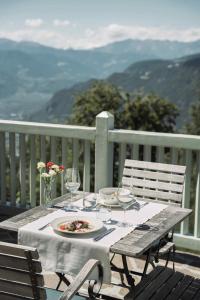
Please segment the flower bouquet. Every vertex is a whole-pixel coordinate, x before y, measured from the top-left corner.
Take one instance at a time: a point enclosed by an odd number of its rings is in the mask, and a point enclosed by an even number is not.
[[[41,180],[43,180],[44,184],[44,205],[47,207],[51,207],[52,205],[52,185],[55,180],[56,176],[64,172],[64,166],[62,165],[58,165],[53,162],[50,161],[45,164],[44,162],[38,162],[37,167],[40,173]]]

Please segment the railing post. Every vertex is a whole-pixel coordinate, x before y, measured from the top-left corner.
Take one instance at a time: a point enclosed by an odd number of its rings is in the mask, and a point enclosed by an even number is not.
[[[95,190],[97,193],[100,188],[108,186],[112,186],[113,168],[113,143],[108,142],[108,134],[109,130],[114,128],[114,116],[110,113],[106,111],[102,112],[96,116],[96,129],[95,152]]]

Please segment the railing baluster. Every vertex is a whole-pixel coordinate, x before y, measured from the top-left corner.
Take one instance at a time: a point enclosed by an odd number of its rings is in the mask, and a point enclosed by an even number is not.
[[[126,157],[126,144],[124,143],[120,143],[119,150],[119,164],[118,177],[118,181],[121,182],[123,171],[125,161]]]
[[[5,205],[6,203],[6,157],[5,140],[5,134],[4,132],[0,132],[0,180],[1,196],[1,200],[0,198],[1,205]]]
[[[57,142],[57,138],[55,137],[51,137],[50,140],[50,144],[51,152],[50,150],[51,156],[51,161],[55,162],[56,164],[57,162],[56,156]],[[57,193],[56,192],[56,179],[55,181],[52,185],[52,198],[56,198]]]
[[[72,141],[73,145],[72,144],[73,152],[73,166],[74,168],[78,168],[79,160],[79,143],[78,139],[73,139],[73,143]]]
[[[46,162],[46,137],[42,135],[41,137],[40,135],[40,161],[44,162],[45,164]],[[44,183],[42,179],[40,177],[40,204],[41,206],[44,202]]]
[[[90,189],[90,141],[85,141],[84,144],[84,162],[83,179],[83,189],[84,191],[88,191],[89,193]]]
[[[157,162],[161,162],[160,163],[164,162],[164,147],[157,147],[156,158]]]
[[[132,159],[137,160],[139,159],[139,145],[138,144],[134,144],[133,146],[132,144],[132,151],[131,155]]]
[[[25,134],[20,134],[19,137],[19,159],[20,171],[19,169],[20,175],[20,186],[21,190],[20,195],[20,204],[23,206],[27,205],[26,204],[26,168],[26,147]]]
[[[10,133],[9,136],[9,140],[10,164],[10,182],[11,200],[11,204],[12,206],[16,206],[16,146],[15,137],[15,133]]]
[[[198,171],[197,176],[196,191],[195,206],[195,210],[194,227],[194,235],[197,239],[198,238],[200,237],[200,213],[199,215],[200,209],[200,151],[198,151],[197,154],[197,173]]]
[[[173,164],[177,164],[178,160],[178,149],[176,148],[172,148],[171,151],[171,163]]]
[[[191,182],[192,164],[192,151],[190,150],[186,150],[186,156],[185,160],[186,168],[186,174],[184,190],[183,201],[183,207],[185,208],[189,208],[190,206],[190,197],[191,189],[190,191]],[[182,222],[181,225],[181,233],[184,234],[188,234],[189,230],[189,220],[188,218]]]
[[[36,159],[35,142],[35,137],[34,135],[30,135],[30,176],[29,174],[30,180],[30,203],[31,207],[35,207],[36,205],[36,170]]]
[[[62,138],[62,164],[65,168],[66,171],[67,165],[67,140],[66,138]],[[61,191],[62,195],[66,193],[66,190],[64,184],[64,174],[62,174],[61,179]]]
[[[151,161],[151,146],[150,145],[146,145],[145,144],[143,153],[144,161]]]

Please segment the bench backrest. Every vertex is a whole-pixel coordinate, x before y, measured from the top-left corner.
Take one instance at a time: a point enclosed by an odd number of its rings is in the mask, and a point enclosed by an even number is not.
[[[9,300],[16,300],[29,299],[46,300],[46,292],[44,286],[44,281],[43,276],[41,273],[42,269],[38,253],[36,249],[24,246],[19,245],[0,242],[0,299]]]
[[[133,194],[137,197],[142,199],[146,199],[162,201],[167,201],[181,206],[183,191],[184,183],[186,167],[184,166],[151,162],[132,160],[126,159],[124,167],[122,181],[123,186],[127,188],[132,189]]]

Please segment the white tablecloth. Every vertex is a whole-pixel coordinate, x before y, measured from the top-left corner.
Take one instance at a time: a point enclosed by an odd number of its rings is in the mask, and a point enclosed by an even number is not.
[[[37,248],[42,264],[44,270],[69,274],[75,276],[90,258],[94,258],[100,260],[104,269],[104,282],[110,282],[111,277],[111,273],[109,259],[109,250],[112,245],[133,230],[137,224],[142,224],[167,207],[165,204],[149,203],[137,211],[133,209],[126,211],[126,221],[134,225],[130,227],[120,227],[117,225],[104,225],[108,228],[113,226],[117,229],[99,241],[94,241],[93,238],[97,233],[75,237],[70,235],[62,236],[54,232],[51,226],[46,227],[44,230],[38,230],[44,225],[59,217],[78,215],[83,216],[88,216],[96,218],[98,217],[98,212],[67,212],[60,210],[55,211],[35,221],[24,226],[19,229],[18,240],[19,244],[31,246]],[[112,220],[122,221],[123,217],[123,212],[120,210],[112,210]],[[143,202],[139,201],[141,205],[141,207]]]

